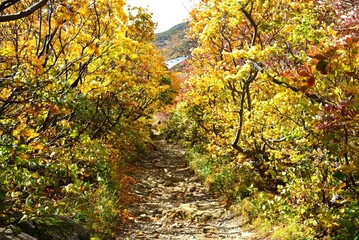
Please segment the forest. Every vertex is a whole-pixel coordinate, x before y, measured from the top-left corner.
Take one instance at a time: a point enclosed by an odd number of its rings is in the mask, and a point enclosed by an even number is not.
[[[340,1],[336,0],[201,0],[191,14],[187,36],[194,45],[182,78],[167,69],[163,57],[155,46],[154,23],[147,9],[127,7],[125,0],[66,0],[1,0],[0,5],[0,227],[30,219],[45,214],[57,214],[67,216],[86,226],[94,236],[104,239],[114,238],[118,224],[127,218],[126,204],[131,200],[127,192],[133,181],[126,173],[132,165],[151,145],[151,126],[154,113],[167,112],[169,118],[162,132],[166,137],[186,146],[189,164],[211,189],[222,196],[233,209],[259,231],[272,231],[271,239],[359,239],[359,4],[357,0]]]

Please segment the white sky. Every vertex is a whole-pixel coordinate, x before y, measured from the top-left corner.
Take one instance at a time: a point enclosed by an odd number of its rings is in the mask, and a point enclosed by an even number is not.
[[[153,15],[153,21],[157,23],[156,33],[162,32],[167,30],[174,26],[187,20],[189,16],[189,11],[193,8],[195,0],[127,0],[127,4],[134,6],[140,6],[146,8],[147,6],[149,10]]]

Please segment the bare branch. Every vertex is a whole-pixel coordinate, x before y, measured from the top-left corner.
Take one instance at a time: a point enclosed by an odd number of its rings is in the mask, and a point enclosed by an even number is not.
[[[319,104],[326,105],[327,103],[327,101],[325,99],[318,95],[314,93],[310,93],[306,92],[303,94],[312,101],[317,103]],[[272,82],[278,85],[284,85],[285,87],[290,89],[295,92],[300,92],[300,89],[296,88],[297,87],[292,86],[287,83],[280,81],[274,77],[272,77]]]
[[[47,4],[48,0],[40,0],[40,1],[34,4],[28,8],[24,10],[14,14],[2,15],[0,17],[0,22],[7,22],[16,20],[27,17],[28,16],[35,12],[35,11],[39,9]],[[15,1],[7,1],[3,3],[10,2],[10,4],[14,4]]]
[[[252,17],[250,13],[249,13],[243,8],[241,8],[242,13],[243,13],[251,24],[254,29],[251,43],[251,46],[254,46],[256,38],[257,38],[258,34],[258,26]]]
[[[21,0],[7,0],[3,2],[0,4],[0,12],[1,12],[8,8],[16,3],[20,1]]]
[[[253,68],[247,77],[247,78],[244,82],[244,84],[242,92],[240,105],[239,116],[239,121],[236,133],[235,139],[232,143],[232,147],[237,150],[237,151],[242,152],[242,151],[238,143],[240,139],[243,126],[244,118],[244,106],[246,94],[249,94],[249,89],[250,85],[256,78],[258,74],[258,70]],[[250,97],[248,96],[247,97],[250,101]],[[248,103],[249,104],[250,104],[249,100]]]

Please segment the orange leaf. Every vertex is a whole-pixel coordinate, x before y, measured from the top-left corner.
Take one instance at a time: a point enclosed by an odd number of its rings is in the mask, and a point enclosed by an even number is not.
[[[310,87],[314,86],[315,84],[315,79],[312,75],[311,77],[307,79],[307,86]]]
[[[308,71],[305,70],[305,69],[301,69],[303,70],[300,70],[298,74],[300,75],[298,76],[305,77],[309,77],[310,76],[308,72]]]

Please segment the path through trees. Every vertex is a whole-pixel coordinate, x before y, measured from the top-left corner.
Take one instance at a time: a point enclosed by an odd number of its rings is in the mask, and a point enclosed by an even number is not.
[[[185,151],[177,145],[167,143],[165,140],[157,140],[155,143],[155,150],[146,157],[137,163],[141,168],[134,176],[139,182],[132,187],[132,193],[141,199],[139,202],[129,208],[129,212],[134,218],[132,224],[125,225],[122,234],[118,239],[232,239],[252,239],[253,234],[240,231],[241,219],[237,218],[226,208],[224,203],[215,198],[202,183],[201,181],[188,166],[185,157]]]

